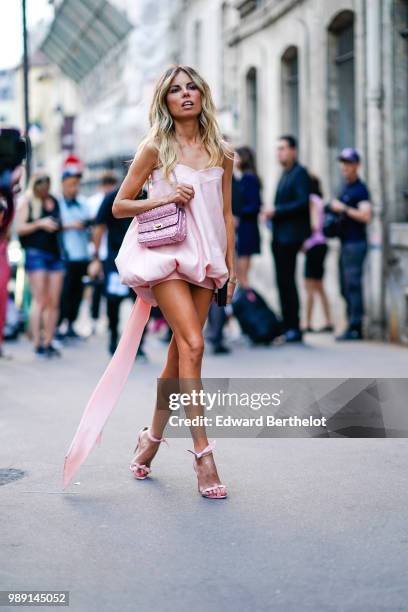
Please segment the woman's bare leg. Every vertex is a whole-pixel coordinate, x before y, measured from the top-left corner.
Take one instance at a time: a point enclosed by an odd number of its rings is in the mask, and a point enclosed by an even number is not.
[[[310,279],[305,279],[305,286],[307,295],[306,312],[306,327],[311,329],[312,323],[312,319],[314,300],[314,282]]]
[[[332,326],[331,312],[329,303],[325,289],[322,281],[316,281],[316,292],[319,294],[323,308],[326,320],[326,326]]]
[[[32,299],[30,310],[30,329],[33,342],[35,347],[39,347],[41,340],[41,323],[42,313],[46,305],[47,300],[46,287],[46,280],[47,272],[44,270],[29,272],[29,280]]]
[[[64,272],[56,271],[47,273],[47,298],[46,307],[43,314],[44,320],[44,342],[47,347],[51,343],[53,339],[57,321],[59,314],[60,297],[64,276]]]
[[[154,294],[160,308],[168,323],[173,331],[173,335],[169,348],[166,365],[160,378],[179,378],[181,393],[190,392],[194,389],[198,391],[202,388],[201,383],[201,368],[204,345],[202,330],[207,317],[213,294],[212,290],[189,284],[181,280],[169,280],[152,287]],[[197,471],[200,488],[220,484],[212,454],[197,460]],[[152,436],[161,437],[171,412],[168,407],[168,398],[161,397],[159,392],[151,428]],[[193,440],[194,448],[198,453],[209,444],[204,426],[190,427]],[[157,452],[157,445],[144,436],[141,451],[145,450],[145,454],[138,453],[136,460],[149,466],[148,460],[153,458],[152,452]],[[185,406],[186,417],[191,418],[204,415],[203,406]]]

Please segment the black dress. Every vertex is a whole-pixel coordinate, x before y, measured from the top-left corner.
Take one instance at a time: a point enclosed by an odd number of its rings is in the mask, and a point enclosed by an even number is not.
[[[239,215],[239,223],[236,232],[236,247],[238,256],[249,256],[260,253],[260,235],[258,223],[258,216],[262,203],[260,195],[260,182],[257,176],[253,173],[246,172],[242,176],[238,183],[241,197]]]

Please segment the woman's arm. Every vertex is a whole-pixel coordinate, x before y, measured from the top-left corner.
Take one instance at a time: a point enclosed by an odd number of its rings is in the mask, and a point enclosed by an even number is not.
[[[29,212],[28,201],[25,197],[18,207],[16,213],[16,229],[17,235],[22,237],[33,233],[41,229],[51,233],[55,232],[59,229],[59,225],[51,216],[47,217],[43,217],[30,222],[27,221]]]
[[[157,164],[157,149],[152,143],[148,143],[137,153],[119,190],[112,207],[112,213],[115,218],[121,218],[132,217],[161,205],[174,202],[183,205],[187,203],[193,197],[194,193],[192,186],[180,183],[176,187],[175,191],[168,195],[157,198],[151,198],[140,200],[135,200],[136,196],[141,192],[143,186]]]
[[[311,196],[309,204],[310,208],[310,212],[311,228],[313,232],[317,232],[319,229],[319,214],[318,207],[314,198],[312,197]]]
[[[233,160],[225,156],[223,165],[224,171],[222,182],[223,204],[223,213],[227,236],[226,264],[229,271],[229,278],[234,281],[236,280],[235,267],[235,234],[234,219],[232,213],[231,195],[232,185]],[[235,285],[229,285],[229,294],[232,298],[233,289]],[[232,156],[234,152],[231,150]],[[231,291],[230,287],[232,287],[232,293]]]
[[[28,200],[25,198],[21,200],[16,212],[16,231],[18,236],[23,236],[31,234],[39,229],[37,221],[27,222],[29,210],[28,204]]]

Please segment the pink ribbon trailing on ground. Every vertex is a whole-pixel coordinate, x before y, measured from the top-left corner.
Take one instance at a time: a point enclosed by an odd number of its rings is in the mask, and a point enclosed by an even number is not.
[[[91,396],[85,409],[77,430],[65,457],[63,476],[63,489],[65,489],[96,443],[100,443],[104,425],[116,404],[128,378],[134,362],[144,329],[150,317],[151,305],[139,296],[134,304],[129,318],[127,322],[116,350]]]

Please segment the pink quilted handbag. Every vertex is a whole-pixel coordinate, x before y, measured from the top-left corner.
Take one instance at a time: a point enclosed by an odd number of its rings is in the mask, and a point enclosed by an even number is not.
[[[149,210],[136,216],[138,223],[138,242],[144,246],[151,248],[166,245],[180,243],[185,239],[187,227],[186,220],[186,213],[183,207],[175,203],[168,203]],[[177,184],[177,179],[173,171],[173,174]]]

